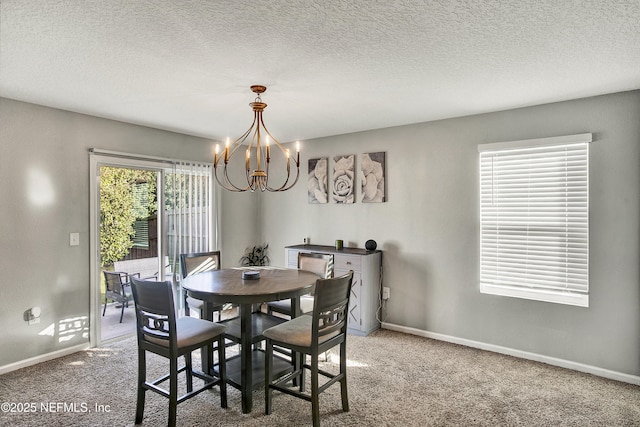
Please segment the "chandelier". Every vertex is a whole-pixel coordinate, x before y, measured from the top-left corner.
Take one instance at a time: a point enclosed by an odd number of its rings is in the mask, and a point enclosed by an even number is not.
[[[257,95],[253,103],[248,104],[252,107],[254,114],[253,122],[248,130],[232,143],[228,137],[223,155],[219,155],[219,144],[215,145],[214,160],[214,174],[218,183],[227,190],[237,192],[249,191],[254,192],[255,190],[276,192],[289,190],[297,183],[299,176],[300,159],[299,148],[299,142],[296,143],[295,174],[295,178],[290,184],[291,174],[291,154],[289,149],[285,149],[272,135],[265,126],[263,120],[263,111],[268,105],[262,102],[260,95],[266,91],[266,86],[254,85],[249,88]],[[286,160],[286,178],[280,187],[272,187],[269,182],[269,167],[271,159],[271,149],[270,140],[274,143]],[[234,155],[241,149],[245,152],[245,164],[246,184],[236,185],[232,182],[229,176],[228,166]],[[255,147],[255,163],[250,155]]]

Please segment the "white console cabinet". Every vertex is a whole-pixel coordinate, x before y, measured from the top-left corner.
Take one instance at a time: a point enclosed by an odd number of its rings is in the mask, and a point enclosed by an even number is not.
[[[345,248],[338,250],[331,246],[311,245],[294,245],[285,248],[285,257],[288,268],[298,268],[298,253],[324,254],[333,254],[333,266],[334,276],[340,276],[353,269],[354,274],[351,299],[349,307],[348,332],[357,335],[367,335],[381,326],[375,316],[380,303],[381,283],[381,264],[382,252],[355,248]]]

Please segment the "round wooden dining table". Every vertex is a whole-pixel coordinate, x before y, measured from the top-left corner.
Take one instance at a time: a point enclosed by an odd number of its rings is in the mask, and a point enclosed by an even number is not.
[[[199,273],[182,279],[181,285],[188,295],[204,302],[202,318],[211,319],[214,306],[226,303],[238,304],[240,317],[220,323],[227,325],[227,334],[240,337],[240,351],[239,364],[234,365],[234,360],[227,360],[227,369],[228,383],[241,391],[242,399],[242,413],[249,413],[252,409],[252,391],[264,385],[264,353],[253,349],[253,344],[263,339],[262,334],[263,330],[282,322],[282,319],[260,312],[254,312],[253,307],[261,303],[286,299],[292,299],[291,309],[293,317],[300,315],[299,297],[313,291],[318,276],[308,271],[293,269],[266,267],[253,267],[249,268],[230,268]],[[213,367],[212,352],[203,350],[202,357],[203,367]],[[257,279],[243,279],[243,271],[256,270],[261,276]]]

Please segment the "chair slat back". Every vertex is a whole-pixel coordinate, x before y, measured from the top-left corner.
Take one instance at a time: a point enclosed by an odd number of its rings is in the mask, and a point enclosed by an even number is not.
[[[316,274],[323,279],[331,278],[333,275],[333,254],[326,254],[308,253],[300,252],[298,255],[298,268],[302,270],[310,271]]]
[[[318,279],[316,283],[313,314],[314,318],[312,337],[314,341],[318,338],[326,335],[346,332],[347,324],[347,314],[353,280],[353,270],[345,275],[329,279]]]
[[[196,274],[208,271],[220,269],[220,251],[210,251],[212,252],[193,253],[180,255],[181,270],[183,278]]]
[[[131,281],[137,320],[137,331],[139,341],[149,337],[165,340],[169,340],[173,336],[175,342],[175,323],[176,321],[172,285],[170,281],[159,282],[142,280],[132,277]]]
[[[123,290],[122,273],[117,272],[113,272],[103,271],[105,277],[105,281],[106,291],[116,293],[120,295],[124,294]]]

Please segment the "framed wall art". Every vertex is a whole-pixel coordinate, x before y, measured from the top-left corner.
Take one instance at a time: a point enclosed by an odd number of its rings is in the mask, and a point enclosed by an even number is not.
[[[332,185],[332,197],[335,203],[342,204],[348,204],[355,203],[355,155],[346,155],[342,156],[334,156],[334,163]]]
[[[362,199],[362,203],[379,203],[387,201],[386,186],[386,152],[374,152],[372,153],[363,153],[361,159],[361,171],[360,175]]]
[[[308,160],[308,178],[307,182],[308,196],[308,202],[311,204],[320,204],[328,202],[328,158],[316,158]]]

